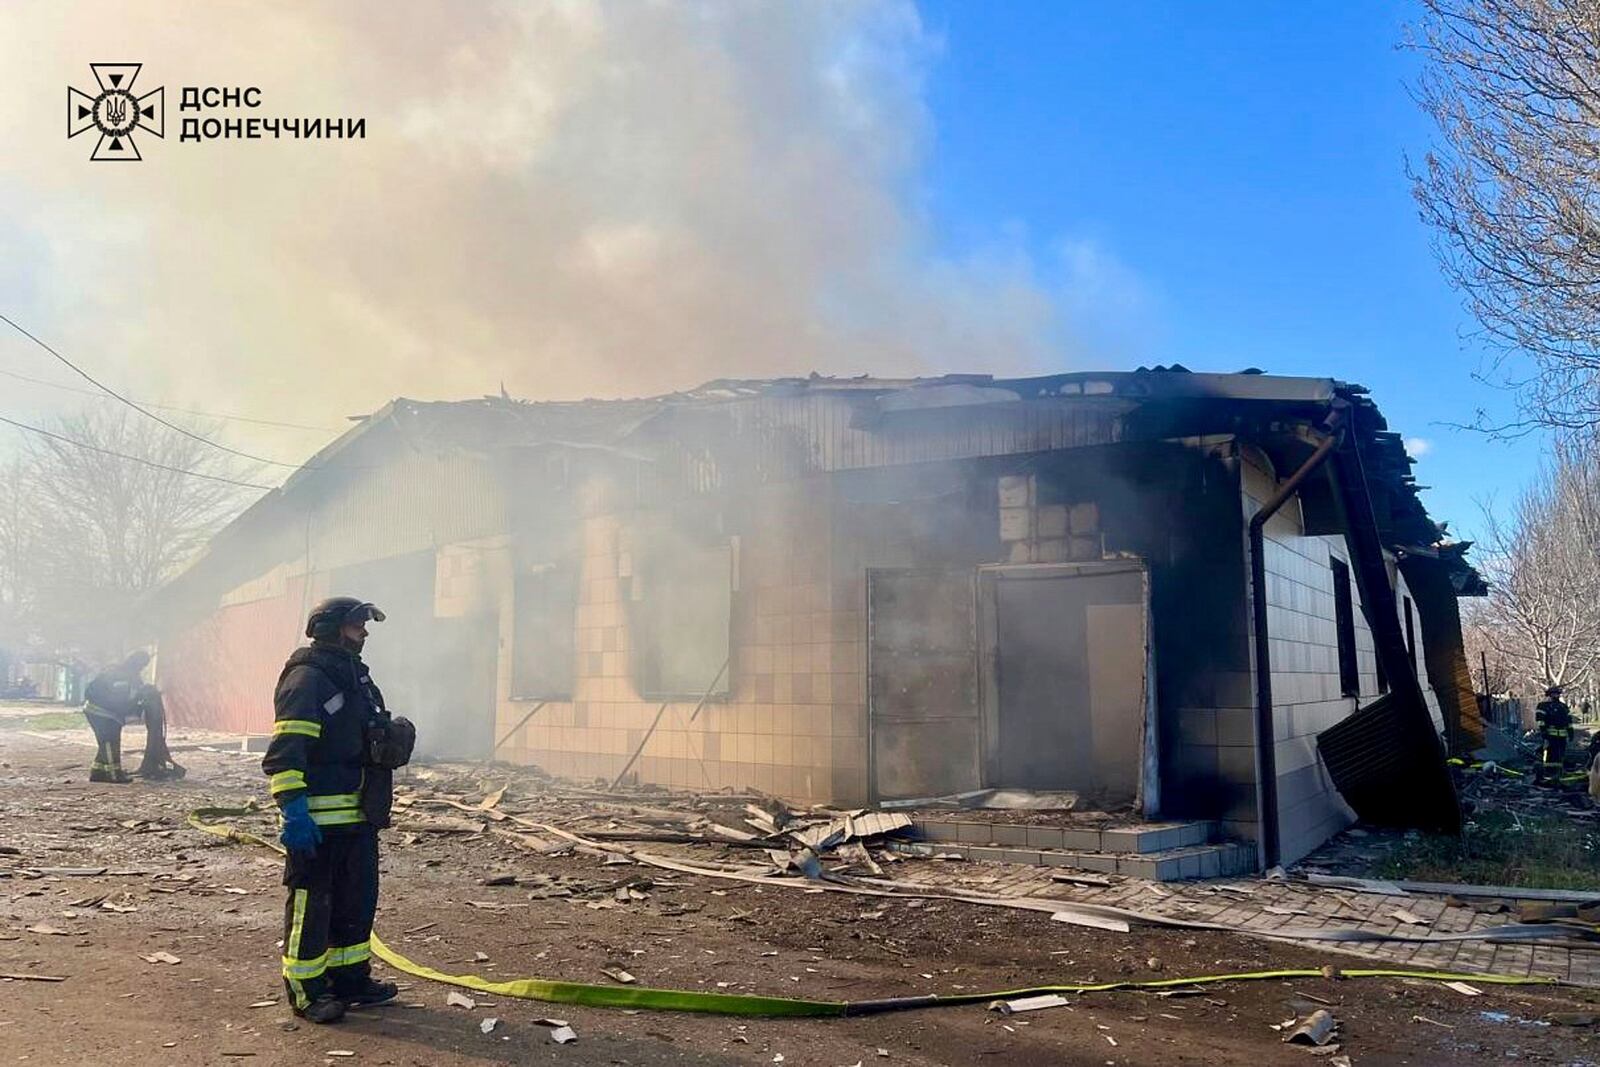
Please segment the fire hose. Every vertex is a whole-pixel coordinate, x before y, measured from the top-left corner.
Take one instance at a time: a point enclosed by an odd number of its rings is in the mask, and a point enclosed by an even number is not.
[[[472,974],[450,974],[413,961],[393,950],[374,933],[370,939],[372,954],[391,967],[417,978],[509,998],[592,1007],[657,1010],[754,1017],[829,1018],[855,1017],[921,1008],[967,1006],[1049,994],[1079,994],[1116,991],[1159,991],[1232,982],[1336,977],[1349,979],[1380,978],[1472,982],[1489,985],[1561,985],[1556,978],[1398,969],[1313,969],[1297,968],[1133,981],[1045,984],[1012,990],[956,994],[934,994],[848,1001],[830,1001],[772,996],[630,986],[625,987],[537,978],[492,979]],[[255,814],[258,809],[247,807],[201,807],[189,813],[187,821],[193,829],[234,842],[268,848],[281,854],[285,851],[280,843],[214,820]]]

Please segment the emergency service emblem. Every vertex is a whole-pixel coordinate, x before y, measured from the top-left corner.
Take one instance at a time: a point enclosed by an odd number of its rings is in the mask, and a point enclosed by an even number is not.
[[[142,67],[140,63],[96,63],[90,65],[98,86],[98,93],[90,94],[69,86],[67,137],[71,139],[90,130],[98,131],[98,140],[90,158],[94,161],[136,161],[142,159],[135,142],[135,132],[143,131],[164,139],[164,88],[158,87],[141,95],[135,95],[135,82]]]

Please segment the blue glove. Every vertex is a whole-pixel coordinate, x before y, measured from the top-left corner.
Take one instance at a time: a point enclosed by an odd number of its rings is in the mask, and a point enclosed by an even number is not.
[[[308,799],[304,793],[282,804],[283,825],[279,839],[290,851],[313,854],[322,840],[322,833],[310,815]]]

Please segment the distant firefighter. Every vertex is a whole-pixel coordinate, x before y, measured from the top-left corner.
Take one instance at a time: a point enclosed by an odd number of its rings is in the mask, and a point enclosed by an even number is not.
[[[1546,690],[1546,699],[1536,706],[1536,718],[1542,741],[1541,762],[1538,777],[1558,783],[1564,770],[1565,755],[1572,728],[1572,715],[1569,707],[1561,699],[1563,689],[1559,686],[1552,686]]]
[[[92,679],[85,692],[86,699],[83,710],[97,741],[97,750],[89,778],[91,782],[127,784],[133,779],[123,771],[121,764],[121,733],[125,724],[141,717],[139,697],[145,684],[140,676],[151,658],[142,650],[136,650],[120,663],[101,672]]]

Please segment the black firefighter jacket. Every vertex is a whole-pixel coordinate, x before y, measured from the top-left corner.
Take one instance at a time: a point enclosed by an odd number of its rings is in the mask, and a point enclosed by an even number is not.
[[[99,713],[100,717],[120,722],[126,722],[138,717],[138,698],[143,684],[137,672],[130,672],[119,666],[106,669],[91,680],[85,691],[86,709],[92,714]]]
[[[271,795],[279,805],[306,793],[311,817],[325,832],[367,825],[378,829],[389,826],[393,787],[393,770],[367,764],[367,726],[389,719],[381,694],[358,656],[337,646],[315,642],[290,654],[275,691],[275,721],[272,739],[261,764],[269,778]]]

